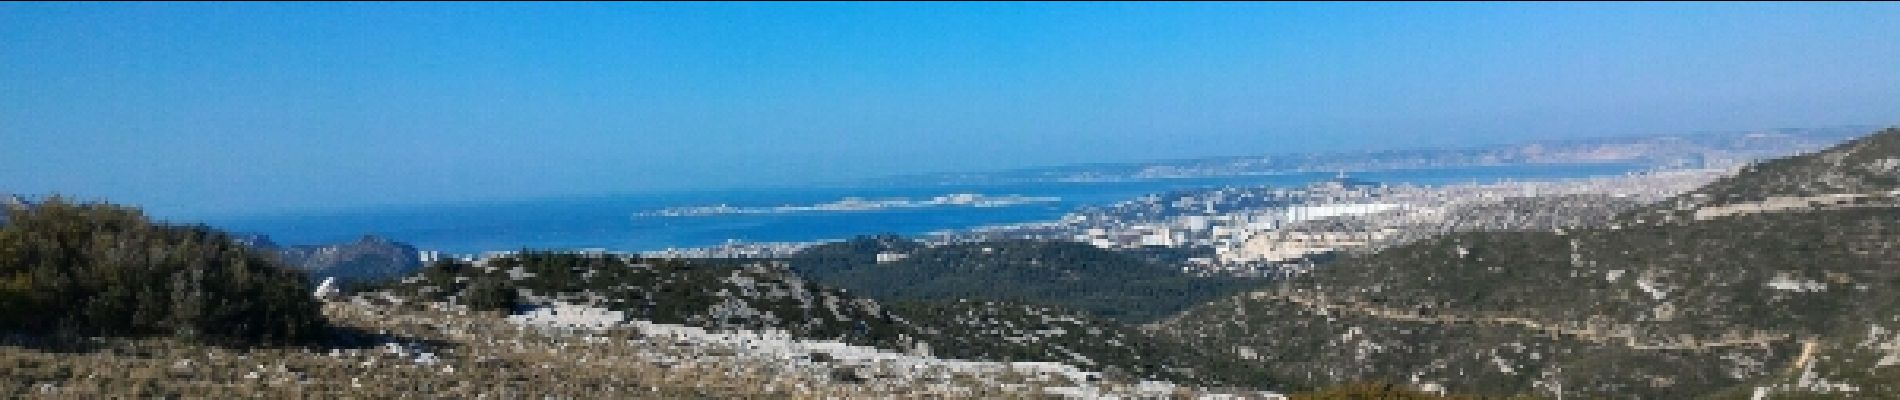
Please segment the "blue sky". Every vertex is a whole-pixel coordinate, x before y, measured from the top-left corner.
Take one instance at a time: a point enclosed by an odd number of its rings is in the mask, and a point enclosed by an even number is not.
[[[506,199],[827,182],[893,174],[1209,156],[1493,143],[1528,139],[1900,122],[1900,6],[1885,4],[618,4],[74,4],[0,3],[0,191],[69,194],[143,205],[159,215],[204,216],[393,204]]]

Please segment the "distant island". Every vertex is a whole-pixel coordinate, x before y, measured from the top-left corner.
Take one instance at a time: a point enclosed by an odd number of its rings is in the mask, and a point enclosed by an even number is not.
[[[658,210],[636,213],[633,217],[683,217],[746,214],[778,214],[808,212],[833,212],[866,211],[900,208],[959,207],[1004,207],[1061,201],[1059,197],[1008,195],[993,196],[975,193],[957,193],[938,196],[925,200],[913,200],[909,198],[867,199],[860,197],[846,197],[836,201],[809,205],[788,205],[764,207],[739,207],[723,204],[707,206],[672,207]]]

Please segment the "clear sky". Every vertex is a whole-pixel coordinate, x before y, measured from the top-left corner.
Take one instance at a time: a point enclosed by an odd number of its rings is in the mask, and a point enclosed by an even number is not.
[[[1492,143],[1528,139],[1900,122],[1900,6],[1889,4],[780,4],[76,4],[0,3],[0,191],[69,194],[143,205],[159,215],[203,216],[389,204],[488,200],[822,182],[895,174],[1211,156]]]

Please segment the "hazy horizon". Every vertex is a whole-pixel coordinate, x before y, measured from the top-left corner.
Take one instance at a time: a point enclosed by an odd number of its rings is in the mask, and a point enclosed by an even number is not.
[[[1900,6],[1888,4],[903,4],[74,4],[0,3],[0,136],[0,192],[57,193],[136,204],[163,216],[213,216],[384,205],[483,201],[831,183],[891,175],[1260,154],[1435,147],[1622,135],[1893,124],[1900,106]]]

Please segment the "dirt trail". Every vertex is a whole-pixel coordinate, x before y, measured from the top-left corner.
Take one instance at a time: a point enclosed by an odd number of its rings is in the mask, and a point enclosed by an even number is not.
[[[1801,370],[1810,364],[1819,348],[1820,342],[1815,339],[1808,339],[1803,341],[1801,351],[1794,361],[1788,368],[1789,373]]]

